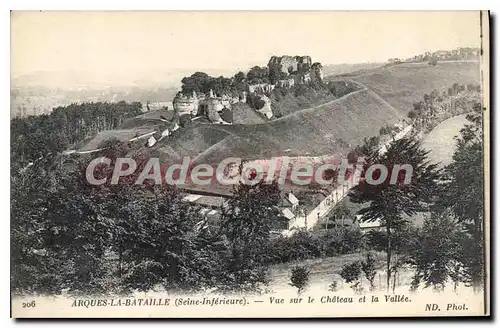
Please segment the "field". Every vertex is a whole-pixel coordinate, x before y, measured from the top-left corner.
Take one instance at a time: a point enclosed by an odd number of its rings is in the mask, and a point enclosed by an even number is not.
[[[423,99],[424,94],[428,94],[434,90],[441,92],[446,91],[455,83],[466,84],[470,83],[479,84],[480,78],[480,70],[478,62],[438,62],[437,66],[432,66],[425,63],[410,63],[378,68],[358,73],[353,73],[345,76],[364,85],[375,92],[390,104],[401,111],[404,115],[413,108],[412,104]]]

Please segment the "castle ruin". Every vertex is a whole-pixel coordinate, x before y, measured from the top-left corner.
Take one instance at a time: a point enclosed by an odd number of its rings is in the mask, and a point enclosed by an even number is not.
[[[290,56],[286,55],[281,57],[273,56],[271,57],[268,63],[268,67],[270,70],[274,67],[278,67],[282,73],[286,75],[288,78],[279,80],[277,84],[282,85],[290,86],[294,84],[303,84],[311,82],[322,82],[323,80],[322,65],[318,62],[312,63],[311,56]],[[292,78],[294,82],[291,82]]]
[[[323,78],[322,65],[318,62],[313,63],[310,56],[272,56],[268,63],[269,72],[278,68],[281,73],[281,78],[273,83],[266,83],[248,84],[247,91],[242,93],[237,97],[226,95],[216,95],[212,90],[207,94],[197,94],[193,91],[192,95],[186,95],[180,92],[175,97],[173,101],[173,107],[179,116],[188,115],[192,117],[197,116],[205,116],[213,123],[228,124],[231,122],[225,122],[219,115],[224,109],[228,110],[232,110],[232,105],[238,102],[246,102],[247,93],[259,96],[264,103],[264,109],[256,110],[268,118],[273,117],[270,101],[267,96],[276,88],[290,88],[295,85],[313,83],[323,83]]]
[[[239,97],[232,97],[225,95],[217,96],[211,89],[208,95],[201,94],[199,95],[193,91],[192,95],[187,96],[180,92],[175,97],[173,101],[173,107],[175,112],[180,116],[184,115],[197,116],[205,115],[212,123],[219,123],[226,124],[230,123],[222,120],[219,114],[225,109],[231,110],[233,104],[240,102],[246,102],[246,92],[242,93]]]

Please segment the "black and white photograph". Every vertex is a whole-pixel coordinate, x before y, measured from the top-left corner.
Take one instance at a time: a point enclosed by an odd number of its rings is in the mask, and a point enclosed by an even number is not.
[[[16,318],[324,318],[490,316],[490,31],[489,11],[11,11],[10,82],[10,257],[11,317]]]

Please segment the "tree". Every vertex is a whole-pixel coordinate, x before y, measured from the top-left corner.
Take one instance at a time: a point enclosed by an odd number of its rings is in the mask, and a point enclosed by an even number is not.
[[[341,270],[340,275],[345,282],[351,284],[351,286],[350,286],[356,293],[360,293],[362,291],[362,287],[360,285],[361,268],[361,264],[360,261],[355,261],[351,263],[344,265]]]
[[[265,106],[265,102],[259,95],[255,94],[249,94],[247,97],[247,103],[251,108],[256,109],[258,110],[263,108]]]
[[[480,104],[475,104],[473,112],[467,115],[468,124],[461,130],[460,136],[457,140],[457,147],[453,156],[453,162],[445,168],[443,188],[440,199],[436,207],[437,211],[444,211],[449,208],[460,224],[467,232],[468,240],[464,241],[468,244],[464,249],[463,260],[468,282],[477,290],[482,286],[484,274],[484,171],[483,148],[482,117],[482,109]]]
[[[416,246],[410,256],[410,262],[416,269],[412,284],[412,288],[417,288],[423,280],[425,287],[431,286],[437,290],[443,290],[447,281],[451,278],[458,282],[460,279],[460,267],[457,267],[461,257],[461,242],[464,236],[461,227],[455,219],[447,213],[438,214],[435,213],[425,218],[423,228],[419,235]]]
[[[363,179],[358,186],[354,187],[349,194],[350,199],[355,203],[365,203],[369,205],[359,210],[362,221],[373,221],[379,218],[386,231],[386,252],[387,288],[389,292],[391,273],[395,266],[392,258],[393,252],[392,235],[405,228],[406,224],[406,217],[410,217],[416,213],[426,211],[433,201],[433,197],[436,187],[439,171],[436,164],[429,164],[427,157],[428,152],[422,149],[419,141],[413,138],[403,138],[394,141],[389,145],[387,151],[382,154],[375,154],[370,144],[363,146],[372,154],[367,159],[365,169],[375,163],[384,165],[388,172],[387,178],[379,184],[372,184]],[[411,180],[407,184],[402,180],[406,172],[403,170],[399,172],[396,183],[390,183],[390,178],[395,164],[409,164],[413,169]],[[372,176],[377,180],[381,173],[379,169]]]
[[[269,77],[270,83],[275,84],[280,80],[285,78],[289,75],[281,70],[281,65],[277,63],[271,63],[273,64],[269,64]]]
[[[192,120],[190,115],[188,114],[184,114],[179,117],[179,125],[184,128],[187,127],[192,124]]]
[[[408,113],[407,117],[408,115],[408,118],[413,119],[415,119],[417,115],[417,113],[413,110],[412,110]]]
[[[376,273],[375,264],[375,259],[372,253],[368,252],[365,257],[365,261],[361,262],[361,268],[366,278],[369,282],[370,286],[370,291],[372,291],[375,289],[374,282],[375,277]]]
[[[263,67],[255,66],[251,68],[247,74],[247,79],[250,84],[267,83],[269,83],[269,71],[267,67]]]
[[[105,288],[106,265],[104,256],[108,245],[112,223],[103,214],[103,210],[99,203],[99,198],[87,189],[81,188],[81,181],[77,175],[67,171],[66,166],[73,166],[59,158],[47,157],[27,169],[13,179],[12,224],[13,248],[13,285],[16,292],[32,292],[56,294],[67,288],[71,294],[103,292]]]
[[[235,84],[236,83],[238,83],[243,82],[246,77],[245,73],[244,73],[240,71],[241,72],[236,73],[234,77]]]
[[[290,280],[291,282],[289,284],[294,287],[296,287],[299,295],[303,293],[309,282],[310,274],[310,269],[307,268],[302,266],[296,266],[292,268],[291,273]]]
[[[277,238],[272,240],[269,249],[270,261],[273,263],[285,263],[293,261],[298,261],[322,256],[323,254],[322,240],[308,231],[299,230],[289,238],[281,235]]]
[[[375,159],[378,156],[380,144],[380,138],[378,137],[371,137],[369,138],[365,138],[363,139],[363,143],[355,148],[356,152],[359,156],[357,157],[362,156],[366,158],[371,158]]]
[[[204,219],[198,214],[199,208],[194,207],[187,203],[182,201],[176,190],[166,186],[155,186],[152,192],[146,189],[136,190],[132,193],[133,202],[128,202],[128,206],[116,215],[117,223],[117,229],[114,246],[121,248],[122,254],[124,287],[130,290],[138,289],[144,291],[148,291],[159,285],[170,291],[194,291],[204,288],[215,287],[223,269],[221,239],[206,229]]]
[[[28,168],[13,174],[11,213],[13,246],[12,257],[12,283],[15,293],[40,293],[57,294],[67,288],[71,294],[141,291],[146,292],[161,284],[169,290],[189,291],[217,287],[225,278],[225,254],[227,249],[220,234],[215,234],[200,215],[198,209],[183,201],[175,189],[144,184],[138,186],[130,182],[136,179],[124,179],[117,185],[89,185],[85,178],[86,165],[90,158],[82,162],[62,161],[68,157],[63,158],[47,156]],[[111,143],[110,147],[103,150],[98,156],[105,155],[112,160],[110,167],[96,169],[96,175],[111,177],[115,160],[124,150],[121,143]],[[144,159],[139,154],[135,158],[139,168],[143,165]],[[109,255],[118,255],[116,266],[109,261]]]
[[[347,155],[347,159],[349,164],[353,164],[357,162],[360,155],[356,149],[354,149],[350,151],[349,152]]]
[[[234,118],[232,110],[225,107],[224,107],[220,114],[221,119],[229,123],[233,123]]]
[[[203,72],[197,72],[188,77],[184,77],[181,81],[182,83],[182,93],[186,95],[191,96],[194,91],[198,94],[208,92],[207,87],[211,78],[209,75]]]
[[[46,293],[55,294],[59,293],[63,283],[63,277],[59,274],[55,274],[58,267],[62,267],[60,262],[48,256],[48,252],[44,250],[44,241],[42,237],[46,229],[47,216],[46,207],[49,202],[52,179],[48,171],[48,158],[37,162],[33,165],[23,170],[13,170],[11,180],[11,202],[10,206],[11,216],[11,284],[13,293],[17,294],[38,292],[42,294]]]
[[[14,118],[11,122],[11,159],[14,166],[21,168],[49,154],[56,154],[86,139],[91,138],[101,131],[114,129],[120,125],[128,118],[140,115],[142,106],[139,102],[129,103],[121,101],[117,103],[108,103],[104,102],[92,103],[72,104],[68,106],[54,108],[49,115],[30,116],[25,118]]]
[[[241,183],[235,188],[234,195],[229,201],[227,207],[222,209],[222,226],[228,245],[228,253],[226,267],[227,276],[225,285],[228,290],[257,290],[261,284],[267,284],[267,268],[269,261],[268,255],[270,233],[276,224],[284,220],[277,206],[280,200],[280,194],[277,184],[267,185],[263,181],[253,186]]]

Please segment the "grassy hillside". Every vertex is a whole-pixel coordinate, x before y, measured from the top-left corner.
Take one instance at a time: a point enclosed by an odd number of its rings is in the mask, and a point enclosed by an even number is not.
[[[99,132],[95,137],[90,140],[82,147],[74,147],[82,151],[88,151],[98,149],[103,142],[108,140],[115,139],[124,142],[126,142],[131,139],[140,135],[148,133],[154,131],[154,129],[148,128],[141,128],[139,129],[136,128],[132,129],[123,129],[107,130]],[[146,139],[140,142],[146,142]]]
[[[463,115],[457,116],[447,119],[435,127],[424,139],[422,144],[423,148],[429,151],[429,159],[434,163],[439,163],[441,167],[452,163],[452,157],[458,143],[453,139],[460,135],[460,131],[468,121],[466,119],[466,114]]]
[[[323,65],[323,72],[324,76],[336,75],[345,74],[351,73],[356,71],[373,69],[384,65],[386,63],[362,63],[358,64],[341,64]]]
[[[372,90],[394,107],[400,109],[404,115],[413,108],[413,103],[420,101],[424,95],[436,90],[440,92],[446,91],[455,83],[466,84],[470,83],[479,84],[480,78],[479,62],[438,62],[437,66],[432,66],[425,63],[410,63],[378,68],[372,70],[359,72],[344,76],[352,79],[364,85],[368,88]]]
[[[147,112],[141,115],[125,120],[118,128],[121,129],[126,129],[155,128],[162,124],[160,120],[161,116],[165,117],[165,118],[170,120],[173,116],[174,112],[171,110],[154,110],[156,111]]]
[[[164,153],[164,159],[177,159],[181,153],[190,156],[197,155],[197,162],[210,163],[216,163],[227,157],[240,157],[249,159],[288,155],[293,156],[305,155],[346,154],[351,148],[362,141],[365,136],[377,135],[381,125],[394,123],[400,119],[399,113],[369,90],[361,90],[324,105],[296,112],[288,116],[264,124],[246,125],[211,125],[199,124],[182,131],[167,141],[162,141],[162,146],[158,148]]]
[[[234,124],[256,124],[263,123],[267,121],[263,116],[251,108],[245,103],[237,103],[232,105],[233,119]]]
[[[220,129],[221,126],[212,124],[198,124],[196,123],[185,128],[178,130],[171,138],[165,139],[158,143],[155,149],[159,154],[161,159],[165,161],[171,161],[178,162],[185,156],[195,157],[205,150],[225,139],[229,134],[224,129]]]
[[[236,125],[216,125],[197,122],[190,126],[179,130],[173,136],[163,140],[152,150],[164,160],[178,161],[184,156],[190,156],[198,162],[215,163],[227,157],[239,157],[248,159],[263,158],[286,155],[291,156],[307,155],[312,156],[333,154],[344,155],[366,137],[378,135],[380,127],[392,124],[404,118],[414,103],[422,99],[423,95],[436,89],[440,92],[445,91],[454,84],[479,83],[479,65],[474,62],[448,62],[431,66],[426,63],[406,64],[364,70],[349,74],[328,78],[352,80],[362,85],[364,89],[352,93],[323,105],[297,111],[278,119],[266,122],[262,122],[262,117],[244,105],[238,107],[234,114]],[[132,127],[148,128],[155,125],[155,118],[143,115],[124,122],[120,129],[128,129]]]

